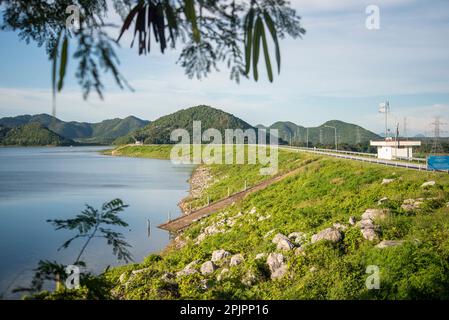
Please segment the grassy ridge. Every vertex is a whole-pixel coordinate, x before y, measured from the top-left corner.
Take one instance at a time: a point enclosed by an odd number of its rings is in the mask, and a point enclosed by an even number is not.
[[[114,287],[112,291],[115,298],[134,299],[188,298],[197,299],[390,299],[449,298],[449,175],[421,172],[362,163],[339,159],[281,152],[280,156],[285,170],[289,166],[301,167],[302,171],[298,174],[251,195],[242,201],[195,224],[184,232],[181,238],[185,243],[184,247],[171,246],[159,255],[150,255],[142,263],[115,268],[107,273],[106,277]],[[283,252],[288,265],[288,275],[278,280],[271,280],[264,260],[254,259],[258,253],[279,252],[271,241],[275,233],[280,232],[286,235],[297,231],[304,232],[308,239],[304,245],[304,254],[295,255],[293,251]],[[161,278],[167,272],[178,272],[193,260],[210,261],[212,251],[224,248],[234,254],[241,253],[246,260],[241,264],[230,268],[221,281],[216,280],[223,267],[206,276],[197,273],[167,282]],[[392,214],[380,223],[380,238],[388,240],[405,240],[401,246],[382,249],[376,248],[374,243],[363,239],[359,229],[346,223],[351,215],[360,218],[366,208],[388,208]],[[257,172],[256,168],[227,166],[211,166],[211,173],[220,181],[210,186],[206,193],[222,196],[222,183],[241,185],[241,177],[249,177]],[[310,235],[330,226],[336,222],[348,225],[339,243],[321,242],[310,244]],[[365,285],[367,275],[365,271],[368,264],[380,267],[380,290],[368,290]],[[425,198],[421,207],[409,212],[400,207],[403,201],[410,198]],[[220,226],[221,232],[207,236],[204,240],[198,243],[196,238],[209,226]],[[435,179],[437,185],[427,188],[421,188],[422,182]],[[380,184],[384,178],[395,178],[394,183]],[[236,223],[232,226],[223,223],[224,219],[232,218]],[[131,270],[144,270],[132,277]],[[250,274],[253,281],[250,286],[246,280]],[[384,197],[389,199],[378,205],[378,200]],[[256,207],[255,215],[249,212]],[[118,281],[121,276],[125,282]]]

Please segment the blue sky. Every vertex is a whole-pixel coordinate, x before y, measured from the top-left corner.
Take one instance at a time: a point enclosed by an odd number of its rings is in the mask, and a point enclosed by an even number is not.
[[[383,116],[377,112],[378,104],[387,99],[391,101],[391,127],[396,120],[400,125],[407,116],[409,134],[430,133],[432,118],[438,116],[449,123],[449,2],[445,0],[426,1],[422,0],[348,0],[344,1],[318,0],[295,0],[291,2],[302,17],[307,33],[302,40],[283,39],[281,43],[282,71],[270,84],[263,71],[259,82],[244,79],[239,85],[232,82],[225,67],[203,80],[189,80],[176,62],[179,50],[162,55],[156,49],[148,56],[138,56],[136,51],[129,48],[129,39],[125,38],[119,51],[122,71],[136,91],[119,90],[108,77],[105,100],[101,101],[93,95],[87,102],[83,100],[72,69],[64,92],[58,96],[57,116],[63,120],[100,121],[104,119],[132,115],[151,120],[179,109],[201,104],[207,104],[235,114],[251,124],[270,124],[278,120],[287,120],[307,126],[316,126],[331,118],[356,123],[376,132],[383,132]],[[19,41],[15,33],[0,31],[0,117],[24,114],[51,113],[50,64],[43,49]],[[380,30],[367,30],[365,7],[371,3],[380,7]]]

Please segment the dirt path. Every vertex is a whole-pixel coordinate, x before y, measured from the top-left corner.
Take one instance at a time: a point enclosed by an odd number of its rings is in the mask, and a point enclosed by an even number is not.
[[[159,225],[158,228],[174,232],[181,230],[187,227],[194,222],[205,217],[206,217],[215,212],[229,206],[233,203],[238,201],[250,194],[266,188],[267,187],[272,184],[280,181],[294,175],[303,170],[303,167],[300,167],[293,170],[283,174],[274,177],[264,181],[248,189],[232,195],[231,196],[213,203],[207,206],[192,212],[189,214],[172,220],[164,224]]]

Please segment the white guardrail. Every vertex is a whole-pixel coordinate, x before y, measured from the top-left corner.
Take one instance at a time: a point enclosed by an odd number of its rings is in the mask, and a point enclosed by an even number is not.
[[[377,154],[356,152],[341,150],[328,149],[310,148],[287,146],[279,146],[279,148],[313,153],[327,155],[329,156],[347,159],[384,165],[412,169],[422,171],[435,171],[427,168],[427,163],[423,164],[410,162],[410,160],[422,162],[422,161],[426,162],[426,159],[419,158],[405,159],[402,161],[386,160],[377,158]]]

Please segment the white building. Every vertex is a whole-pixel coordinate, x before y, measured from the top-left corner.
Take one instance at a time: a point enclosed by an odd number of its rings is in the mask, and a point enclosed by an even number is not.
[[[421,141],[391,140],[384,140],[380,141],[370,141],[370,146],[376,146],[378,150],[377,154],[379,159],[385,159],[389,160],[401,158],[412,158],[413,154],[412,147],[421,145]]]

